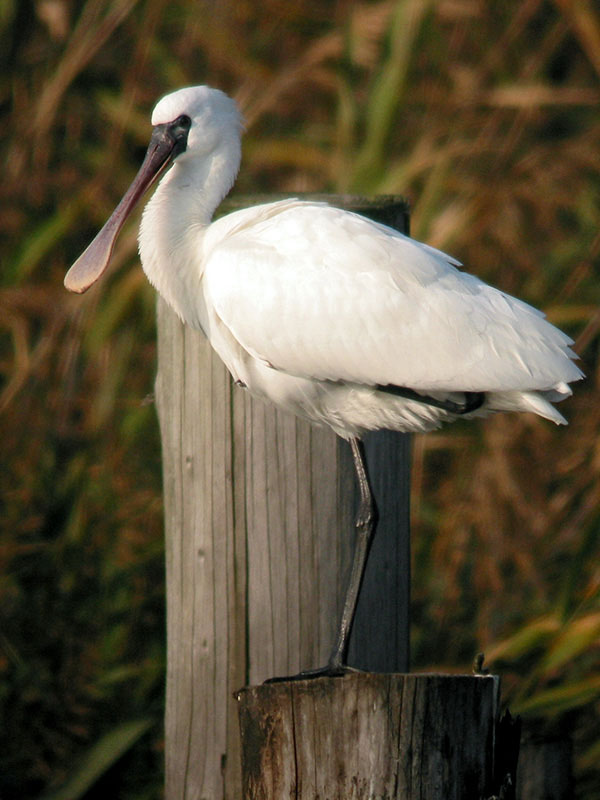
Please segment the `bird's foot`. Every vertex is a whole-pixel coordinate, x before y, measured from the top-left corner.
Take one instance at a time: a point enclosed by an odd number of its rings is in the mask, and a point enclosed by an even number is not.
[[[274,677],[264,681],[264,684],[299,681],[304,680],[310,680],[322,677],[340,677],[349,674],[358,673],[363,671],[343,664],[329,663],[323,667],[312,669],[304,670],[297,674],[289,676]]]

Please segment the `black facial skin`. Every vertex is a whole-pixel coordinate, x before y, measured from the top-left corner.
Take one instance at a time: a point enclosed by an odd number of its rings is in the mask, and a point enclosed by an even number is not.
[[[154,126],[153,139],[155,135],[171,140],[174,143],[171,150],[171,160],[175,158],[187,149],[187,140],[191,124],[191,119],[186,115],[180,115],[177,119],[171,122]]]

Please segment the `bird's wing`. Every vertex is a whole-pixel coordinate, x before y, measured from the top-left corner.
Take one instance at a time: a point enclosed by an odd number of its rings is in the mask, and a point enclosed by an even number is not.
[[[277,370],[304,377],[369,384],[394,384],[419,390],[486,391],[513,389],[546,389],[581,377],[569,347],[571,340],[544,319],[543,313],[455,268],[458,263],[442,253],[362,217],[327,206],[299,202],[267,206],[233,215],[240,220],[225,223],[228,236],[214,236],[205,255],[204,292],[219,319],[248,353]]]

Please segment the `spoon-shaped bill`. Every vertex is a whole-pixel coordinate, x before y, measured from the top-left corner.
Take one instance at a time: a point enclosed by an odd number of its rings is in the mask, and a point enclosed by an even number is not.
[[[109,263],[116,239],[126,220],[144,193],[160,177],[170,164],[177,150],[177,142],[172,136],[166,126],[160,125],[155,127],[143,163],[128,190],[103,227],[66,274],[64,281],[65,287],[72,292],[83,293],[102,276]]]

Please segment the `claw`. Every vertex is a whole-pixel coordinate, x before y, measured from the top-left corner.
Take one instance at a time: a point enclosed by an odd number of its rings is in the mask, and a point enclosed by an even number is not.
[[[324,677],[334,678],[343,676],[348,674],[352,674],[361,672],[363,671],[346,665],[327,664],[323,667],[319,668],[304,670],[297,674],[289,676],[283,676],[270,678],[264,681],[264,684],[301,681]]]

